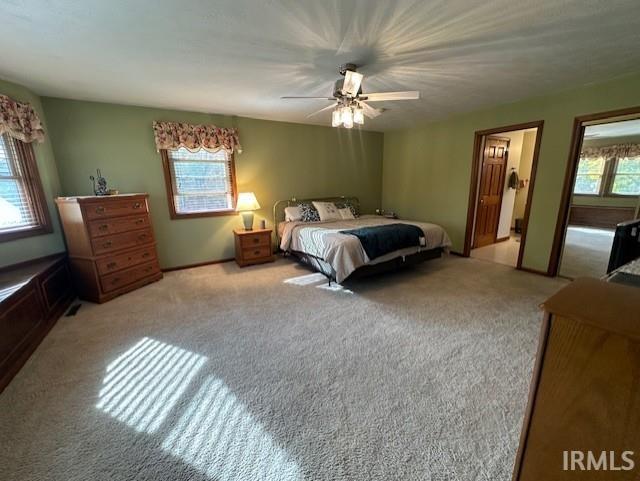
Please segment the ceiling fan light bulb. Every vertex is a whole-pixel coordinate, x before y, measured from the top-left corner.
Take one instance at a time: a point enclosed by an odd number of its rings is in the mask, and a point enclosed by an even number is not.
[[[339,127],[342,122],[341,113],[340,109],[335,109],[332,113],[332,126],[335,127]]]
[[[363,125],[364,123],[364,113],[362,108],[357,108],[354,110],[353,117],[353,122],[356,124]]]
[[[341,120],[345,128],[352,128],[353,126],[353,113],[351,108],[349,107],[344,107],[342,110]]]

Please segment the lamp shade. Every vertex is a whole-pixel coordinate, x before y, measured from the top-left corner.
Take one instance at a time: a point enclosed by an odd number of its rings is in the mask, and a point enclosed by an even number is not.
[[[261,208],[253,192],[245,192],[243,193],[239,193],[236,207],[236,211],[251,211],[256,210]]]

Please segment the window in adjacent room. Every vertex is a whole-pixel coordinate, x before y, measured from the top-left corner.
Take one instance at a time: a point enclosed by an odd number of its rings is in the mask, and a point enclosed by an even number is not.
[[[624,195],[635,196],[640,195],[640,156],[633,157],[624,157],[617,160],[612,184],[611,193],[615,195]]]
[[[581,195],[606,196],[635,196],[640,195],[640,156],[626,157],[606,159],[602,157],[596,158],[581,158],[578,165],[574,193]]]
[[[602,188],[606,162],[602,156],[598,158],[581,158],[579,162],[574,189],[574,194],[593,195],[600,195],[601,189]]]
[[[211,152],[201,148],[197,152],[192,152],[183,147],[173,150],[162,150],[171,218],[198,217],[234,214],[236,191],[233,155],[221,149],[216,152]]]
[[[48,210],[38,172],[34,154],[31,145],[12,138],[5,134],[0,136],[0,242],[33,235],[48,233],[52,231]]]

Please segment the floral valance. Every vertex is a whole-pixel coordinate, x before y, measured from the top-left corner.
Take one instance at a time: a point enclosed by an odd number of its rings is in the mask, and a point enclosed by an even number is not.
[[[156,146],[158,150],[163,149],[175,149],[183,147],[193,151],[202,148],[214,152],[222,149],[230,153],[242,151],[240,143],[237,129],[233,128],[222,128],[211,125],[198,125],[183,123],[153,121],[153,127]]]
[[[607,159],[615,158],[634,157],[640,156],[640,144],[631,143],[629,144],[621,144],[602,146],[584,147],[581,152],[581,158],[599,158],[601,157]]]
[[[43,142],[45,133],[42,127],[41,122],[36,112],[30,104],[18,102],[5,95],[0,94],[0,136],[5,133],[14,138],[22,141],[26,143],[36,142]]]

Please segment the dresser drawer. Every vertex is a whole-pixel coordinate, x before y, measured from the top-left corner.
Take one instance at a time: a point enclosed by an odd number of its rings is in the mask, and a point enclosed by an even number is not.
[[[100,281],[103,292],[109,292],[122,287],[159,272],[160,270],[157,261],[151,262],[123,270],[116,273],[106,275],[102,277]]]
[[[106,200],[103,202],[92,202],[84,205],[84,210],[86,218],[90,220],[129,215],[143,213],[147,213],[147,202],[143,199],[132,199],[130,200]]]
[[[255,234],[245,234],[240,237],[240,243],[243,248],[248,248],[250,247],[270,245],[271,241],[271,237],[270,233],[257,233]]]
[[[101,220],[95,220],[89,223],[88,226],[91,237],[97,237],[105,235],[114,234],[149,227],[150,223],[148,214],[141,214],[143,215],[117,218],[109,218]]]
[[[249,260],[261,258],[270,257],[271,255],[271,246],[256,246],[258,247],[244,248],[242,250],[242,256],[245,260]]]
[[[107,236],[92,239],[91,243],[95,255],[104,254],[118,250],[146,244],[153,242],[153,235],[151,229],[146,229]]]
[[[149,247],[130,251],[123,253],[110,256],[106,258],[96,260],[96,264],[98,272],[101,275],[112,273],[120,270],[126,268],[149,261],[156,260],[155,247],[150,245]]]

